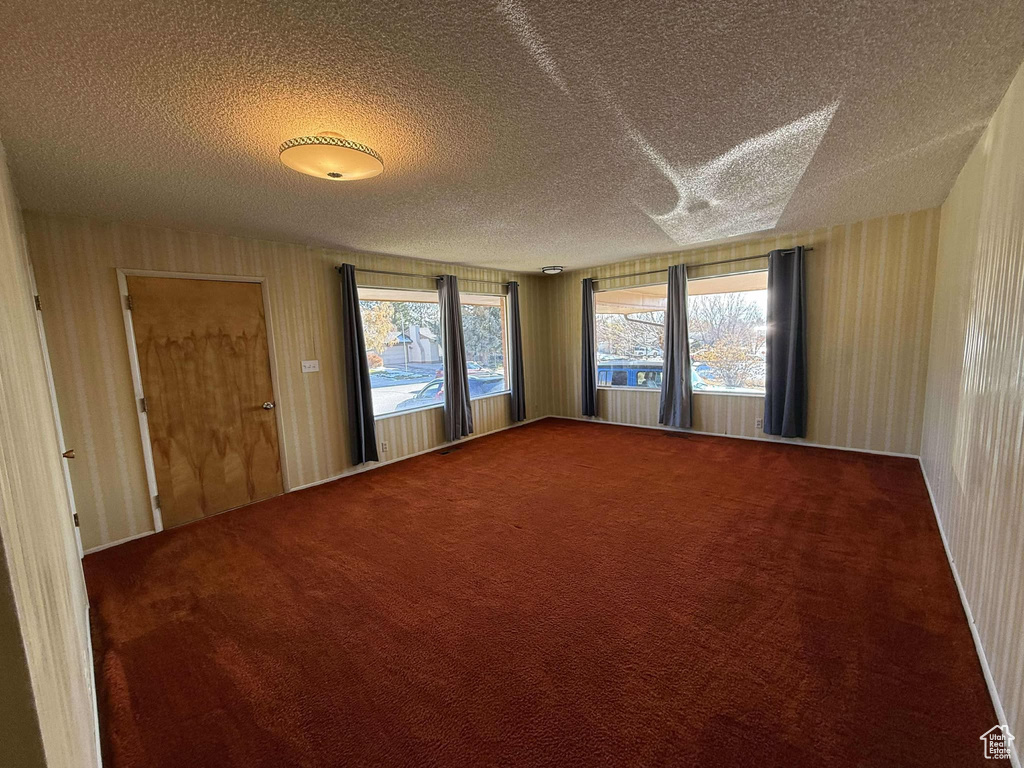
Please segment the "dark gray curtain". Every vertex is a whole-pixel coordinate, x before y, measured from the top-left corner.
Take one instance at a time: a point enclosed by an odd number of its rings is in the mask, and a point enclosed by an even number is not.
[[[581,370],[582,388],[581,393],[582,415],[587,416],[597,416],[596,351],[596,325],[594,301],[594,279],[588,278],[582,281],[582,351]]]
[[[806,437],[807,370],[806,357],[806,311],[804,269],[804,247],[789,250],[775,250],[769,254],[767,322],[766,372],[764,426],[764,433],[788,437]]]
[[[446,439],[450,442],[466,436],[473,432],[471,404],[459,291],[457,278],[451,274],[438,278],[438,289],[444,360],[443,371],[443,381],[445,401],[444,416]]]
[[[513,421],[522,421],[526,419],[525,386],[522,345],[521,322],[519,303],[519,287],[517,282],[512,281],[508,283],[507,305],[509,328],[509,353],[511,365],[511,417]]]
[[[691,367],[687,315],[687,274],[685,264],[669,267],[664,342],[664,365],[659,413],[659,423],[675,427],[688,428],[692,427],[692,398]]]
[[[361,463],[378,460],[369,368],[365,345],[354,265],[344,263],[340,269],[341,279],[343,351],[353,463]]]

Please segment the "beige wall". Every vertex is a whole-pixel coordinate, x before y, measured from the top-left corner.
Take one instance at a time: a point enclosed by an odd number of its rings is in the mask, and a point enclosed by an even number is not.
[[[380,269],[453,272],[463,279],[508,279],[511,273],[332,251],[324,249],[29,212],[25,216],[30,253],[35,263],[67,445],[77,450],[72,477],[86,549],[149,532],[152,521],[115,272],[116,267],[267,277],[279,380],[278,398],[284,423],[281,439],[290,488],[350,472],[338,334],[339,299],[334,265],[345,261]],[[808,442],[918,454],[923,407],[933,263],[939,212],[930,210],[730,246],[624,262],[587,272],[603,276],[656,268],[684,259],[689,263],[757,253],[798,242],[815,247],[808,261],[810,344],[810,410]],[[529,417],[579,414],[579,272],[554,277],[520,276]],[[695,429],[723,434],[754,436],[762,398],[716,395],[695,396]],[[443,444],[441,411],[428,410],[378,420],[378,440],[389,442],[389,460]],[[612,421],[656,425],[658,392],[600,391],[602,417]],[[508,426],[508,397],[474,401],[477,434]],[[423,287],[424,283],[392,277],[360,278],[381,285]],[[301,374],[299,361],[314,358],[321,361],[320,374]],[[701,274],[725,273],[728,267],[707,268]]]
[[[922,459],[941,522],[1012,732],[1024,739],[1024,71],[1022,67],[942,208],[932,329],[933,346],[929,364]]]
[[[639,259],[556,277],[520,276],[529,416],[579,416],[580,279],[655,269],[683,261],[691,265],[802,244],[815,248],[808,257],[809,443],[921,455],[1011,726],[1024,733],[1024,585],[1022,513],[1024,448],[1024,319],[1024,75],[1019,74],[1001,107],[940,212],[927,210],[717,247]],[[148,532],[152,525],[115,274],[116,267],[267,277],[284,423],[281,437],[290,487],[315,482],[350,471],[339,349],[336,264],[346,261],[371,268],[452,272],[464,279],[508,280],[512,273],[444,265],[48,214],[25,213],[29,246],[37,271],[67,442],[79,452],[72,471],[86,548]],[[700,394],[695,396],[695,429],[722,434],[755,437],[762,398]],[[22,308],[17,322],[4,327],[3,342],[23,357],[28,318],[24,267],[9,257],[18,250],[16,210],[8,188],[4,186],[4,269],[14,273],[0,285],[5,304]],[[390,460],[443,444],[441,412],[437,408],[379,420],[378,439],[390,443]],[[604,420],[652,426],[657,424],[658,392],[600,390],[599,407]],[[58,515],[44,534],[21,531],[6,511],[3,533],[9,554],[34,535],[67,548],[67,522]],[[474,402],[478,434],[509,425],[507,396]],[[50,508],[61,510],[55,462],[42,456],[18,472],[54,495]],[[48,654],[67,669],[78,626],[63,645],[9,649],[31,669],[33,653]],[[12,598],[32,588],[32,576],[19,587],[17,575],[32,565],[12,559]],[[70,755],[81,735],[67,726],[53,748]],[[33,346],[18,374],[37,379],[38,351]],[[57,603],[68,606],[81,586],[69,576]],[[70,702],[42,715],[59,724],[78,703]],[[36,438],[53,424],[3,424],[4,430],[32,428]],[[321,373],[302,375],[299,360],[319,358]],[[376,285],[422,287],[422,283],[381,276]],[[763,264],[696,269],[697,277]],[[23,393],[5,385],[4,396],[41,397],[28,383]],[[627,279],[602,285],[619,288],[645,281]]]
[[[45,765],[51,767],[84,768],[98,765],[87,636],[88,631],[84,585],[73,534],[71,515],[62,475],[60,454],[36,323],[29,264],[23,241],[20,216],[7,171],[6,160],[0,145],[0,444],[0,703],[0,763],[23,768]]]
[[[580,416],[580,381],[581,277],[607,277],[661,268],[677,263],[694,264],[765,253],[771,249],[801,244],[815,248],[807,257],[809,415],[807,441],[820,444],[918,455],[925,390],[933,272],[939,220],[938,211],[933,209],[732,245],[629,261],[559,276],[552,301],[553,366],[555,371],[551,407],[553,414]],[[763,414],[763,397],[696,394],[694,400],[694,429],[718,434],[767,437],[755,429],[755,419]],[[599,419],[649,426],[657,426],[659,391],[600,390],[598,395]],[[692,270],[695,277],[766,267],[766,259]],[[620,287],[652,281],[652,277],[602,281],[600,287]]]
[[[46,765],[42,737],[34,704],[35,700],[21,628],[2,533],[0,525],[0,692],[0,721],[3,725],[0,751],[6,764],[28,768]]]
[[[279,384],[277,398],[283,422],[281,442],[289,486],[293,488],[340,475],[352,469],[347,434],[339,336],[340,296],[336,265],[347,261],[358,266],[397,271],[450,272],[460,277],[462,292],[494,292],[495,286],[465,282],[472,279],[507,280],[513,273],[334,251],[319,248],[26,212],[25,221],[30,253],[35,265],[66,443],[77,450],[71,473],[84,545],[87,549],[151,531],[153,526],[115,269],[128,268],[267,277]],[[543,374],[547,354],[542,323],[538,322],[540,277],[520,277],[528,417],[542,416]],[[377,440],[389,442],[388,460],[443,444],[440,410],[434,409],[379,420]],[[509,397],[502,396],[473,402],[477,434],[509,425]],[[425,281],[360,274],[361,283],[423,288]],[[301,374],[300,360],[320,359],[320,373]]]

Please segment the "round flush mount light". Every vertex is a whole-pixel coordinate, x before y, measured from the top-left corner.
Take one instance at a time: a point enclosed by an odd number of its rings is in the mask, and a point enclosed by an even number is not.
[[[553,275],[561,273],[563,270],[563,266],[545,266],[540,270],[545,274]]]
[[[348,181],[370,178],[380,174],[384,167],[380,156],[371,148],[332,132],[324,132],[319,134],[294,138],[282,143],[279,149],[281,162],[289,168],[308,175],[335,181]]]

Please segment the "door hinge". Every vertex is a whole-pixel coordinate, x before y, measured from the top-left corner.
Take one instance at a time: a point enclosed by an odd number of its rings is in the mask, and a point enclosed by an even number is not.
[[[145,413],[148,412],[147,402],[145,397],[139,398],[139,404],[141,412]]]
[[[125,298],[125,305],[128,311],[133,311],[134,307],[132,295],[126,293]]]
[[[39,294],[34,296],[35,307],[37,311],[41,311],[42,307],[41,306],[41,302]]]
[[[153,497],[153,502],[155,507],[157,508],[161,508],[160,494],[158,494]]]
[[[74,514],[73,512],[73,520],[75,527],[80,527],[80,523],[78,515],[76,511]]]

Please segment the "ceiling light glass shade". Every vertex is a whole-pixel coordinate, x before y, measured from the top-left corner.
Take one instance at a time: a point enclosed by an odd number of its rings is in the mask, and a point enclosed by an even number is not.
[[[370,178],[380,174],[384,167],[380,156],[371,148],[333,133],[322,133],[317,135],[298,137],[284,142],[280,147],[280,158],[283,164],[292,169],[305,174],[334,181],[346,181]]]
[[[542,268],[542,272],[546,274],[557,274],[563,272],[563,266],[546,266]]]

